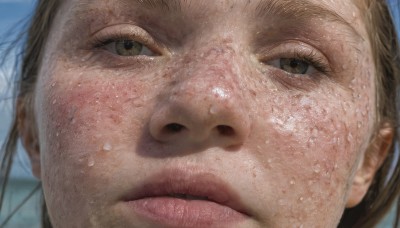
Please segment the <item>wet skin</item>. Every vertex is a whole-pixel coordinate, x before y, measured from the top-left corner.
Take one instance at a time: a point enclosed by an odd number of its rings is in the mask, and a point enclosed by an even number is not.
[[[284,1],[239,1],[218,0],[214,1],[180,1],[167,9],[161,6],[154,7],[140,1],[98,0],[94,1],[70,0],[64,2],[52,27],[35,92],[34,106],[40,150],[40,170],[35,173],[42,181],[49,212],[55,227],[161,227],[165,226],[266,227],[336,227],[346,206],[352,206],[360,200],[367,187],[357,188],[353,184],[371,139],[375,122],[375,72],[368,36],[358,8],[351,2],[322,0],[314,1],[290,1],[283,6]],[[168,212],[158,209],[149,212],[147,207],[127,201],[125,197],[152,181],[163,179],[208,185],[220,181],[238,207],[205,203],[199,207],[219,215],[208,221],[194,206],[185,207],[168,198],[175,212]],[[138,55],[122,56],[133,42],[121,46],[121,40],[133,40],[145,46]],[[337,14],[328,16],[318,7],[324,7]],[[284,61],[293,57],[303,62]],[[154,205],[159,206],[165,201],[155,200]],[[178,211],[181,205],[187,212]]]

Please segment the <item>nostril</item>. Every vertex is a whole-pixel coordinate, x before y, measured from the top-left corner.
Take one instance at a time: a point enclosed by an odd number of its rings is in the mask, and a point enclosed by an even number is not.
[[[171,133],[178,133],[185,129],[185,127],[183,125],[175,123],[173,123],[166,125],[164,128],[164,132]]]
[[[219,125],[218,127],[217,125],[218,132],[223,136],[233,136],[235,133],[234,129],[232,127],[225,125]]]

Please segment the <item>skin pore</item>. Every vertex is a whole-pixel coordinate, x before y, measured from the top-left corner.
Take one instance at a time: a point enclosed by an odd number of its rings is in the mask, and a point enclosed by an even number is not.
[[[22,116],[20,125],[24,144],[30,154],[35,175],[41,179],[50,216],[54,227],[152,227],[156,226],[275,227],[336,227],[346,206],[354,206],[361,201],[387,150],[376,136],[380,132],[384,139],[391,137],[391,131],[376,130],[375,70],[369,40],[360,11],[353,2],[256,0],[252,1],[165,1],[70,0],[64,2],[53,24],[34,94],[35,127]],[[133,202],[130,198],[145,187],[178,185],[215,186],[230,197],[221,196],[224,206],[209,204],[202,212],[190,211],[191,206],[181,208],[171,200],[165,210],[155,209],[157,201]],[[207,192],[211,189],[191,191]]]

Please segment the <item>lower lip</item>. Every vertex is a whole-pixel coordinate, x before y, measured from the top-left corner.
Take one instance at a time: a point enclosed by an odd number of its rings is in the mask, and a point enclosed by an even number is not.
[[[150,198],[145,198],[128,202],[130,207],[139,215],[150,220],[151,221],[161,225],[173,227],[205,227],[226,225],[239,222],[245,219],[245,215],[231,208],[211,201],[201,200],[188,200],[170,197],[148,197]]]

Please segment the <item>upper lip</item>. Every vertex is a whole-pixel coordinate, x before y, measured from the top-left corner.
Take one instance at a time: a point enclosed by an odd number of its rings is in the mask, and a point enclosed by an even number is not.
[[[127,201],[132,201],[154,197],[177,197],[182,198],[186,196],[190,199],[208,200],[230,208],[239,212],[245,215],[248,215],[243,204],[242,203],[239,196],[222,180],[212,173],[204,172],[198,172],[190,170],[173,169],[171,170],[164,170],[157,174],[152,176],[144,182],[141,186],[125,196],[122,200]]]

